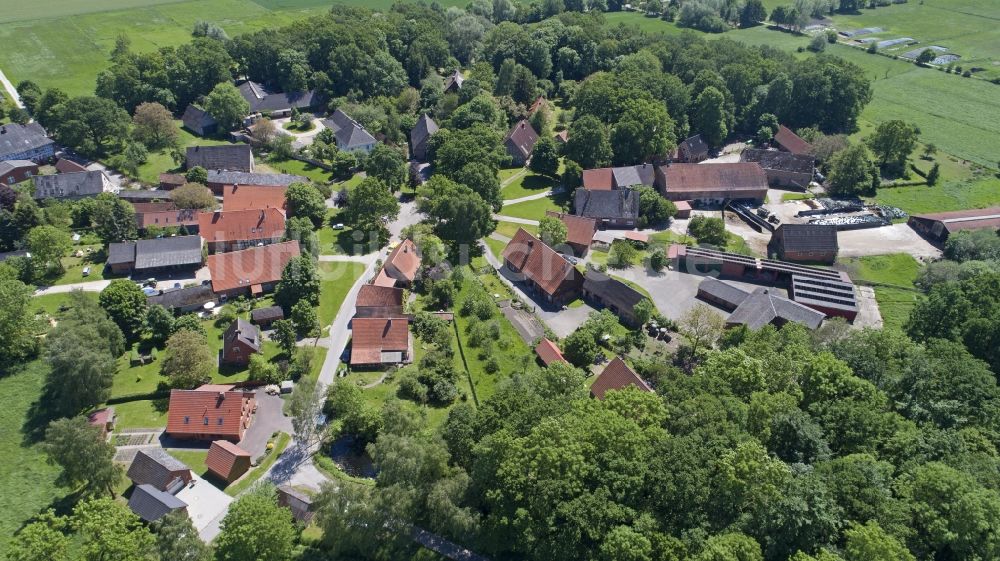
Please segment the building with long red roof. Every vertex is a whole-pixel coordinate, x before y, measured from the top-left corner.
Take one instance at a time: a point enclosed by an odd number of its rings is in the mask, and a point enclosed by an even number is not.
[[[233,297],[248,293],[255,296],[272,290],[279,280],[285,267],[292,258],[301,254],[298,241],[291,241],[226,253],[221,253],[208,256],[207,263],[211,276],[212,291],[219,295]]]
[[[220,440],[239,442],[250,425],[255,406],[254,393],[235,390],[227,391],[215,391],[211,389],[181,390],[171,390],[166,431],[167,436],[179,439]]]

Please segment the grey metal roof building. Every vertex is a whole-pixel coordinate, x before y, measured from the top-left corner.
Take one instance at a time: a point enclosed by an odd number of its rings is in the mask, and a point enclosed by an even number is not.
[[[252,172],[254,168],[254,161],[251,147],[246,144],[234,144],[232,145],[204,146],[191,146],[186,149],[186,166],[189,170],[195,167],[201,167],[207,170],[224,170]]]
[[[106,265],[110,266],[121,265],[133,265],[135,261],[135,252],[136,242],[131,241],[127,242],[109,243]]]
[[[171,200],[170,192],[166,190],[123,189],[116,193],[118,197],[124,200],[132,202],[148,202],[158,200],[167,201]]]
[[[357,151],[370,152],[376,142],[375,138],[361,125],[339,108],[328,118],[323,120],[324,125],[334,131],[338,149],[346,151]]]
[[[182,122],[184,127],[201,136],[217,133],[218,123],[212,116],[203,109],[192,104],[185,109],[185,111],[182,116]]]
[[[308,182],[308,178],[302,176],[290,174],[257,173],[241,171],[227,170],[208,170],[208,178],[207,180],[209,184],[231,185],[251,185],[280,186],[285,187],[297,182]]]
[[[790,322],[799,323],[811,329],[816,329],[822,324],[825,314],[779,295],[774,289],[759,287],[747,296],[732,313],[727,320],[727,325],[745,325],[750,329],[755,330],[769,324],[774,324],[780,326]]]
[[[655,167],[650,164],[642,164],[638,165],[613,168],[612,173],[614,184],[618,189],[622,188],[640,185],[649,186],[653,186],[655,178]]]
[[[633,190],[623,189],[604,191],[595,191],[578,188],[574,196],[575,215],[593,218],[603,222],[633,223],[638,219],[639,209],[639,198]]]
[[[275,321],[284,319],[284,314],[283,309],[279,306],[271,306],[263,308],[258,308],[251,311],[251,321],[256,324],[261,325],[268,325]]]
[[[411,155],[414,159],[421,160],[425,159],[426,155],[427,142],[431,136],[437,132],[439,128],[435,121],[428,116],[425,112],[421,116],[410,133],[410,141]]]
[[[191,236],[178,236],[138,241],[136,247],[136,257],[135,270],[198,266],[202,265],[202,238],[196,234]]]
[[[46,132],[40,124],[32,122],[26,125],[12,123],[0,125],[0,160],[15,160],[19,159],[32,160],[38,160],[53,157],[55,150],[55,142],[46,136]]]
[[[263,113],[286,112],[294,108],[298,109],[312,107],[315,97],[314,91],[284,93],[270,91],[263,85],[246,79],[237,86],[241,96],[249,103],[252,114],[258,112]]]
[[[105,192],[111,192],[116,189],[103,171],[86,171],[84,172],[64,173],[53,175],[39,175],[34,177],[35,188],[34,199],[40,199],[53,198],[57,199],[64,198],[78,198],[98,195]]]
[[[130,509],[143,520],[150,523],[158,520],[175,510],[186,509],[187,504],[173,495],[159,490],[150,485],[144,484],[135,487],[128,503]]]
[[[582,288],[584,298],[596,302],[601,306],[605,307],[630,324],[637,323],[634,311],[635,306],[645,298],[643,294],[624,283],[598,271],[587,269]]]

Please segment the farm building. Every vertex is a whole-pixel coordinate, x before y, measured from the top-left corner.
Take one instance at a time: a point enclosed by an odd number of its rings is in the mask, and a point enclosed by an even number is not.
[[[179,187],[187,183],[185,175],[173,173],[161,173],[158,177],[159,190],[170,191]]]
[[[202,241],[200,236],[175,236],[109,244],[107,265],[114,272],[118,274],[134,273],[147,274],[155,272],[199,269],[203,264]]]
[[[235,297],[245,294],[258,296],[273,289],[279,280],[286,265],[292,258],[300,254],[299,244],[296,240],[259,247],[255,247],[239,251],[210,255],[207,259],[207,265],[210,271],[212,289],[218,296]]]
[[[351,322],[352,337],[351,341],[350,366],[358,368],[375,368],[401,364],[409,362],[412,355],[413,342],[409,332],[409,318],[401,316],[389,318],[367,318],[355,317]]]
[[[251,457],[249,453],[230,441],[224,440],[216,440],[211,443],[205,463],[209,473],[226,482],[233,482],[249,470],[251,466]]]
[[[527,120],[523,119],[513,126],[504,138],[504,145],[507,152],[511,157],[513,165],[518,166],[524,165],[530,157],[534,147],[538,140],[538,134]]]
[[[0,125],[0,160],[29,160],[40,163],[55,157],[55,142],[48,137],[43,127],[37,123],[33,122],[25,125],[10,123]]]
[[[748,149],[743,151],[740,157],[740,162],[747,162],[756,163],[764,169],[769,184],[773,186],[793,187],[804,190],[808,187],[814,176],[815,158],[808,154],[795,154],[788,152],[771,150]]]
[[[35,187],[34,198],[40,200],[49,198],[56,199],[75,199],[96,196],[106,192],[116,192],[118,188],[103,171],[88,171],[82,172],[58,174],[54,175],[39,175],[34,178]]]
[[[240,94],[249,104],[251,114],[258,113],[263,116],[277,118],[286,117],[291,114],[292,109],[306,109],[312,107],[317,98],[313,91],[281,93],[271,91],[261,84],[250,80],[244,80],[237,85]]]
[[[222,363],[244,366],[249,364],[251,355],[261,352],[262,341],[260,331],[256,326],[241,318],[237,318],[229,326],[223,334],[223,345],[221,359]]]
[[[574,195],[575,215],[594,219],[600,229],[610,228],[617,229],[630,229],[636,226],[639,216],[639,197],[635,191],[628,189],[622,189],[607,191],[594,191],[578,188]]]
[[[234,144],[232,145],[204,146],[191,146],[186,149],[186,168],[189,170],[195,167],[200,167],[207,170],[223,170],[249,172],[254,172],[254,159],[250,145],[244,144]]]
[[[170,393],[167,426],[165,432],[168,436],[179,439],[224,440],[239,442],[250,425],[256,404],[253,393],[236,390],[218,391],[211,389],[179,390],[174,388]]]
[[[410,154],[411,158],[422,161],[426,159],[428,142],[431,136],[440,129],[436,123],[428,114],[424,113],[418,120],[416,124],[410,133]]]
[[[994,208],[966,210],[929,214],[911,216],[908,221],[908,225],[920,234],[935,242],[943,243],[951,233],[964,230],[989,229],[1000,229],[1000,207],[992,207]]]
[[[832,264],[836,259],[839,247],[836,226],[830,225],[795,224],[782,224],[773,232],[768,249],[768,253],[784,261],[825,263]]]
[[[337,109],[330,117],[322,121],[323,125],[332,130],[334,134],[338,150],[349,152],[357,152],[370,153],[376,143],[376,139],[360,124],[340,109]]]
[[[619,390],[629,387],[634,387],[645,392],[653,392],[652,388],[619,357],[615,357],[592,383],[590,390],[591,397],[603,401],[608,391]]]
[[[76,162],[61,156],[56,162],[55,167],[58,173],[67,173],[88,171],[86,167]]]
[[[729,200],[747,200],[757,202],[765,202],[769,186],[766,174],[757,163],[688,164],[682,163],[662,166],[656,169],[656,186],[665,197],[672,201],[698,201],[711,204],[722,203]]]
[[[25,181],[38,173],[38,164],[29,160],[6,160],[0,162],[0,184],[11,185]]]
[[[360,287],[355,304],[355,317],[395,317],[403,314],[403,289],[393,287],[365,284]]]
[[[444,93],[457,93],[462,87],[465,79],[460,70],[457,69],[447,77],[444,83]]]
[[[171,200],[170,192],[162,190],[157,190],[135,189],[128,188],[118,190],[116,194],[118,198],[133,203],[167,202]]]
[[[729,283],[708,277],[699,286],[697,296],[731,313],[726,322],[728,327],[744,325],[754,331],[766,325],[781,326],[791,322],[801,324],[811,329],[816,329],[822,324],[824,314],[780,295],[776,290],[760,287],[750,292]]]
[[[288,485],[282,485],[277,487],[278,499],[278,505],[287,508],[291,511],[293,518],[300,523],[307,524],[311,521],[315,514],[312,499],[309,495],[299,491]]]
[[[803,155],[812,154],[813,147],[807,142],[796,134],[790,129],[783,125],[779,125],[779,129],[775,134],[773,140],[776,145],[782,150],[794,154],[799,154]]]
[[[655,179],[655,167],[651,164],[640,164],[638,165],[628,166],[612,168],[612,173],[614,188],[620,189],[637,186],[653,186]]]
[[[582,294],[584,299],[596,307],[606,308],[619,317],[622,322],[633,327],[639,323],[635,313],[635,306],[646,297],[641,293],[626,284],[598,271],[590,269],[586,272],[584,282],[582,286]]]
[[[591,243],[597,230],[597,222],[595,219],[558,212],[552,211],[546,211],[546,216],[556,218],[563,222],[567,229],[566,244],[572,251],[574,256],[582,258],[586,255],[590,248]]]
[[[853,285],[846,273],[783,261],[759,258],[708,249],[674,244],[669,248],[668,255],[674,262],[674,270],[705,276],[715,276],[789,288],[789,299],[831,316],[839,316],[852,321],[859,312]]]
[[[286,221],[284,212],[276,208],[204,212],[198,214],[199,234],[205,240],[209,253],[221,253],[280,242],[284,237]]]
[[[208,170],[207,186],[217,196],[222,196],[226,185],[285,187],[297,182],[308,182],[307,178],[302,176],[289,174],[280,174],[218,170]]]
[[[528,291],[541,298],[547,303],[558,306],[570,302],[578,296],[583,280],[582,275],[563,256],[523,229],[519,229],[515,235],[502,252],[505,267],[513,273],[517,274],[528,287]]]
[[[198,216],[199,211],[192,209],[179,209],[171,202],[155,202],[153,203],[134,203],[137,226],[142,232],[151,227],[158,228],[177,228],[185,233],[195,234],[199,231]]]
[[[286,196],[287,188],[282,186],[237,185],[224,185],[223,190],[223,211],[230,211],[275,208],[284,212],[286,208]]]
[[[187,106],[181,118],[183,127],[199,136],[208,136],[218,133],[218,122],[207,112],[203,109],[193,104]]]
[[[567,362],[558,346],[552,341],[547,338],[543,338],[534,349],[540,361],[546,366],[558,362]]]

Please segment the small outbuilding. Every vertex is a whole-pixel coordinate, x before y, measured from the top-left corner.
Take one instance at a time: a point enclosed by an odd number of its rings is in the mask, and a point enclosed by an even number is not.
[[[557,362],[567,362],[557,344],[547,338],[543,338],[535,348],[535,352],[542,363],[547,366]]]
[[[522,119],[508,132],[504,139],[504,145],[508,154],[511,156],[513,165],[518,166],[524,165],[530,159],[533,149],[539,138],[537,133],[532,126],[527,120]]]
[[[639,323],[635,313],[635,308],[646,296],[624,283],[596,270],[590,269],[586,272],[582,290],[584,299],[597,307],[606,308],[617,316],[625,323],[635,327]]]
[[[611,361],[594,381],[590,390],[591,397],[601,400],[605,398],[606,392],[614,390],[620,390],[631,386],[645,392],[653,392],[652,388],[619,357],[617,357]]]
[[[165,516],[175,511],[186,511],[188,504],[171,494],[160,490],[150,485],[143,484],[135,487],[128,501],[128,506],[139,518],[148,523],[156,522]]]
[[[251,321],[258,326],[264,328],[271,326],[276,321],[284,319],[284,314],[283,309],[279,306],[270,306],[268,307],[255,309],[251,311]]]
[[[278,505],[287,508],[291,511],[293,518],[300,523],[307,524],[311,521],[315,514],[311,497],[305,493],[299,491],[288,485],[282,485],[277,487],[278,499]]]
[[[212,441],[206,460],[206,467],[211,474],[228,483],[233,482],[251,468],[251,454],[229,441],[223,440]]]
[[[128,478],[136,485],[148,485],[158,490],[173,493],[187,484],[193,479],[189,467],[158,446],[152,448],[143,448],[137,451],[135,456],[127,471]]]

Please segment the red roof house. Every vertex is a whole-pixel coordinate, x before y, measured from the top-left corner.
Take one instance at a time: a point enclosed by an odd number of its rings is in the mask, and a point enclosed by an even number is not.
[[[276,208],[284,212],[286,208],[286,197],[287,187],[277,186],[235,185],[223,185],[223,211],[232,211]]]
[[[576,298],[579,294],[583,277],[568,260],[540,240],[523,229],[519,229],[502,253],[505,266],[511,271],[521,275],[531,291],[540,296],[547,302],[556,305],[562,305]]]
[[[369,318],[355,317],[351,323],[352,334],[350,364],[354,367],[375,367],[403,363],[409,361],[411,342],[408,328],[409,320],[405,317],[381,318]]]
[[[171,390],[166,431],[167,435],[177,439],[228,440],[234,442],[240,441],[251,423],[255,405],[254,393],[239,391],[183,390]]]
[[[589,250],[593,238],[598,229],[597,223],[596,219],[592,218],[563,213],[552,211],[546,211],[546,216],[557,218],[563,222],[567,229],[566,244],[572,248],[573,254],[577,257],[584,257]]]
[[[607,391],[623,389],[630,386],[635,387],[642,391],[649,392],[653,391],[651,387],[631,369],[628,367],[620,357],[616,357],[605,368],[592,384],[590,393],[592,397],[603,400]]]
[[[796,134],[790,129],[783,125],[779,125],[779,129],[774,136],[774,142],[783,150],[791,153],[804,155],[812,153],[812,146],[807,142]]]
[[[211,276],[212,290],[218,295],[236,296],[249,292],[255,296],[273,289],[281,277],[283,270],[292,257],[298,256],[300,252],[298,241],[293,241],[277,243],[270,245],[208,256],[207,263]]]
[[[556,362],[567,362],[558,346],[553,342],[547,338],[543,338],[536,347],[535,351],[539,358],[546,367]]]
[[[381,286],[409,286],[415,278],[421,263],[421,259],[412,240],[406,239],[394,248],[387,258],[379,277],[383,281],[375,283]],[[386,276],[391,282],[385,279]]]
[[[217,440],[212,442],[205,461],[208,471],[215,476],[227,482],[233,482],[251,468],[251,454],[235,444],[226,440]]]
[[[659,167],[655,171],[655,185],[669,201],[692,201],[721,202],[727,200],[751,200],[762,202],[766,200],[769,184],[765,171],[756,163],[734,163],[700,164],[678,163]]]
[[[582,185],[584,189],[591,190],[612,190],[614,187],[613,172],[613,168],[599,168],[584,170],[582,174]]]
[[[239,250],[260,245],[267,245],[281,241],[285,232],[285,213],[277,208],[264,208],[228,211],[203,212],[198,215],[199,233],[206,242],[209,253],[216,253]]]
[[[355,304],[355,317],[392,317],[401,315],[403,311],[403,289],[391,287],[366,284],[361,286]]]

